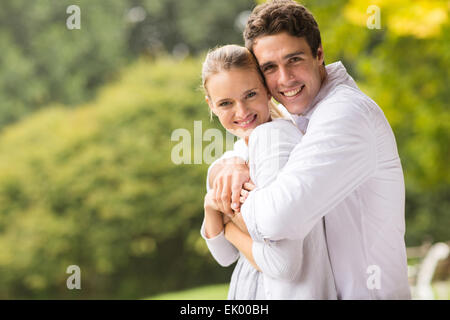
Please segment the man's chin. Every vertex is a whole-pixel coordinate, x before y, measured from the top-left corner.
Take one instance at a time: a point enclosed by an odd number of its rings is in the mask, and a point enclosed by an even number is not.
[[[297,115],[301,114],[306,110],[306,106],[297,104],[288,104],[284,105],[283,103],[283,106],[292,114],[297,114]]]

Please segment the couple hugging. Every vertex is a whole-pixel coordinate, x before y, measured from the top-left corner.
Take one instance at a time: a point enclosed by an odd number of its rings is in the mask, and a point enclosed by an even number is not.
[[[407,271],[404,210],[405,195],[403,174],[394,135],[382,111],[376,103],[359,90],[354,81],[339,61],[325,66],[320,34],[316,20],[307,9],[291,0],[277,0],[257,6],[249,17],[244,33],[245,47],[230,45],[217,48],[209,52],[203,64],[202,77],[207,104],[227,131],[241,138],[234,147],[211,165],[208,171],[203,223],[200,232],[215,260],[222,266],[228,266],[237,261],[231,280],[227,299],[410,299]]]

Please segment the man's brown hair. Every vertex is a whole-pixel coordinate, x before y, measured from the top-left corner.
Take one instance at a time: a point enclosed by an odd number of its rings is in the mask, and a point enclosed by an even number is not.
[[[311,49],[313,57],[315,58],[319,47],[321,43],[321,38],[318,25],[312,14],[303,6],[292,0],[273,0],[255,7],[248,19],[244,33],[245,45],[249,50],[253,52],[253,46],[256,39],[261,36],[279,34],[277,33],[286,32],[291,36],[300,37],[304,37]]]

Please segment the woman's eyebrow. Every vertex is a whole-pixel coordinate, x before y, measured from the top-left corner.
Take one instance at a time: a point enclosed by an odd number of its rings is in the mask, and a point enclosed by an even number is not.
[[[247,90],[241,94],[243,95],[241,96],[245,96],[249,93],[258,89],[256,87],[248,90]]]
[[[220,98],[216,100],[215,103],[216,104],[221,104],[219,103],[227,101],[230,99],[228,98]]]

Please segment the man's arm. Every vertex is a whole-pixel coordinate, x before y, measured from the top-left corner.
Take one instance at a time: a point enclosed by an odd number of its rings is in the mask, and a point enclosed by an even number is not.
[[[251,192],[241,209],[242,215],[253,239],[266,238],[274,240],[285,239],[303,239],[320,219],[330,210],[343,200],[372,174],[376,168],[375,138],[369,109],[349,103],[335,103],[316,110],[311,120],[306,134],[290,155],[289,160],[274,182],[263,188],[258,188]],[[264,210],[264,214],[258,214]]]
[[[273,278],[292,281],[300,271],[303,251],[303,241],[296,240],[266,241],[248,236],[248,231],[240,213],[233,217],[232,222],[240,228],[228,233],[226,226],[225,234],[226,238],[240,250],[252,264],[257,269]],[[258,185],[262,187],[275,180],[276,176],[288,161],[290,152],[292,151],[302,138],[302,134],[292,123],[285,121],[274,121],[260,126],[253,131],[249,140],[249,150],[250,168],[252,173],[252,177]],[[258,215],[264,215],[266,211],[259,211]],[[246,192],[243,191],[242,197],[246,197]],[[235,228],[230,225],[229,228]]]

